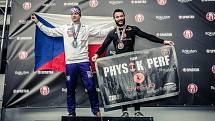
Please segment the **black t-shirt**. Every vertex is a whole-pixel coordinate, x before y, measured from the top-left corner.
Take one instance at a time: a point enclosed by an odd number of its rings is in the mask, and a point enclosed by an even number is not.
[[[128,24],[125,30],[125,35],[126,35],[123,39],[122,41],[124,45],[124,48],[122,49],[118,49],[119,39],[117,33],[116,28],[109,32],[101,47],[100,47],[96,53],[96,54],[101,55],[109,45],[113,40],[114,47],[117,55],[118,54],[128,52],[134,51],[135,37],[136,35],[140,37],[145,38],[153,42],[159,43],[163,43],[164,40],[157,37],[153,35],[146,33],[142,31],[137,27],[135,26],[130,26]],[[120,33],[121,35],[121,32]]]

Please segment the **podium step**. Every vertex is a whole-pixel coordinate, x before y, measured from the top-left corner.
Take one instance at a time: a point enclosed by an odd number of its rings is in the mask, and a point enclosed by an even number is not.
[[[96,117],[74,117],[62,116],[62,120],[60,121],[153,121],[153,117],[100,117],[102,118]]]

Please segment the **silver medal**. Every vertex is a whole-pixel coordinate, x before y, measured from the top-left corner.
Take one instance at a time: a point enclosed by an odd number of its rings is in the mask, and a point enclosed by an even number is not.
[[[75,48],[77,48],[77,40],[75,40],[72,42],[72,46]]]

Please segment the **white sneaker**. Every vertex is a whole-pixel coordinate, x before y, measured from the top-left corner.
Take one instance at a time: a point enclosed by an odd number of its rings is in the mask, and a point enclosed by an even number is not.
[[[135,115],[134,113],[135,117],[144,117],[144,115],[139,111],[135,111]]]
[[[129,117],[129,113],[127,111],[123,111],[122,115],[120,116],[123,117]]]

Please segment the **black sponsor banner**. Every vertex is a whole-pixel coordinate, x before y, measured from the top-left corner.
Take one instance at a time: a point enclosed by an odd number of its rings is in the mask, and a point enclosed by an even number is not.
[[[99,85],[101,92],[103,100],[104,108],[112,108],[118,106],[142,102],[164,98],[174,96],[179,94],[179,78],[177,68],[178,68],[176,55],[174,47],[168,46],[162,46],[164,47],[159,47],[145,50],[132,52],[110,56],[98,59],[96,63],[97,74]]]

